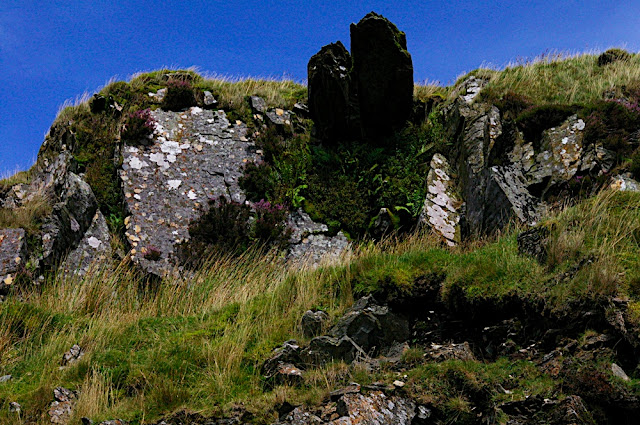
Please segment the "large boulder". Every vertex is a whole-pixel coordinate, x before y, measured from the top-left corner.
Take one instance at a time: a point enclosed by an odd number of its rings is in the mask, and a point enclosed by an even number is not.
[[[312,56],[308,64],[308,101],[309,113],[314,122],[318,137],[330,143],[334,141],[354,135],[355,131],[355,118],[357,114],[352,99],[353,95],[352,66],[351,56],[342,43],[339,41],[323,47],[318,53]]]
[[[371,12],[357,24],[352,24],[350,28],[354,76],[356,80],[357,92],[363,129],[367,136],[374,139],[390,134],[394,128],[402,127],[410,116],[413,106],[413,68],[411,56],[407,50],[406,37],[395,25],[381,15]]]

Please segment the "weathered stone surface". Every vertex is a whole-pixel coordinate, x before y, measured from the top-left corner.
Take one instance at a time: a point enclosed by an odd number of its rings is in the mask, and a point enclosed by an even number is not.
[[[622,175],[618,175],[613,178],[610,184],[610,188],[616,190],[621,191],[625,191],[640,192],[640,183],[628,176]]]
[[[434,361],[458,360],[467,361],[475,360],[475,357],[467,341],[459,344],[445,344],[447,345],[431,344],[430,348],[425,353],[428,358]]]
[[[56,188],[58,202],[54,204],[52,213],[45,220],[42,226],[42,242],[43,252],[42,257],[46,265],[52,265],[59,260],[68,252],[78,247],[86,232],[89,228],[98,209],[97,201],[89,185],[81,177],[69,171],[65,176],[63,183]]]
[[[514,214],[524,224],[535,225],[540,217],[540,210],[539,201],[529,193],[524,175],[518,167],[510,165],[508,166],[495,166],[490,169],[489,178],[485,194],[485,212],[483,225],[485,229],[497,229],[503,227]]]
[[[463,202],[457,191],[455,183],[452,178],[453,173],[447,160],[442,154],[435,154],[432,159],[430,165],[430,169],[427,178],[427,194],[419,220],[420,224],[429,226],[439,235],[443,238],[448,245],[453,246],[461,241],[460,221],[461,213],[460,211],[463,206]]]
[[[85,275],[94,264],[107,260],[111,255],[111,238],[106,220],[101,212],[97,210],[93,218],[91,225],[84,235],[78,247],[69,253],[63,265],[65,272],[81,275]]]
[[[74,392],[62,387],[58,387],[54,389],[54,400],[51,404],[48,413],[50,417],[51,423],[64,425],[69,423],[74,407],[77,401],[77,396]]]
[[[5,293],[14,282],[17,273],[24,264],[26,260],[26,246],[25,231],[22,229],[0,229],[0,293]]]
[[[83,355],[84,357],[84,352],[78,344],[74,344],[69,351],[63,354],[62,365],[68,365],[74,363],[79,360]]]
[[[290,214],[288,221],[288,225],[292,232],[291,236],[289,241],[290,245],[287,259],[295,262],[301,262],[312,265],[316,265],[324,261],[329,261],[337,259],[346,251],[350,248],[350,243],[341,231],[335,236],[328,236],[328,226],[315,222],[301,209]]]
[[[194,107],[182,112],[167,112],[159,110],[151,112],[156,122],[152,144],[144,149],[126,145],[123,151],[123,163],[120,175],[125,196],[126,208],[129,214],[125,221],[127,238],[131,247],[131,258],[146,271],[162,276],[173,267],[174,246],[178,243],[189,239],[188,228],[190,222],[199,217],[207,206],[209,199],[223,196],[238,202],[244,202],[245,197],[238,184],[238,179],[242,174],[242,166],[249,161],[257,161],[259,157],[255,152],[255,144],[246,138],[247,126],[239,121],[231,125],[223,111],[212,111]],[[160,258],[156,260],[145,258],[145,252],[160,252]]]
[[[351,74],[352,60],[348,52],[342,43],[338,41],[323,47],[318,53],[312,56],[308,64],[308,85],[309,113],[315,124],[318,137],[330,143],[340,139],[346,138],[354,134],[354,116],[355,112],[352,100],[352,78]]]
[[[280,369],[282,365],[291,365],[295,363],[301,364],[301,349],[295,340],[290,340],[283,343],[282,347],[276,348],[273,352],[270,358],[265,361],[262,367],[262,373],[266,378],[271,379],[280,375]]]
[[[585,125],[584,121],[573,115],[559,127],[552,128],[543,132],[541,147],[542,151],[536,155],[536,164],[526,176],[529,180],[529,184],[537,184],[542,182],[546,179],[550,180],[547,187],[558,182],[567,181],[573,177],[580,169],[583,150],[582,142]]]
[[[324,311],[317,311],[307,310],[303,315],[301,321],[301,327],[303,335],[307,337],[313,337],[318,335],[322,333],[325,323],[328,321],[329,317]]]
[[[348,336],[337,338],[326,335],[314,338],[310,341],[309,345],[301,354],[303,361],[307,364],[319,365],[334,361],[341,360],[350,363],[359,359],[365,359],[369,356]]]
[[[613,375],[623,380],[624,381],[630,381],[629,377],[621,367],[615,363],[612,363],[611,368]]]
[[[393,129],[404,125],[412,112],[413,102],[413,69],[411,56],[407,50],[406,37],[395,25],[382,16],[371,12],[357,24],[352,24],[350,28],[354,78],[357,80],[357,93],[362,124],[366,135],[374,139],[389,134]]]
[[[416,417],[420,415],[426,418],[428,414],[426,409],[419,410],[415,403],[408,399],[395,396],[388,396],[379,391],[373,391],[367,394],[356,392],[348,392],[338,399],[335,406],[329,405],[313,410],[302,407],[297,408],[280,420],[276,425],[302,425],[317,424],[340,425],[386,425],[390,424],[399,425],[411,425]]]
[[[329,331],[329,335],[337,339],[348,337],[364,351],[371,354],[379,353],[382,348],[390,346],[395,342],[403,342],[410,337],[408,322],[391,312],[388,307],[378,305],[371,295],[360,299],[354,305]]]

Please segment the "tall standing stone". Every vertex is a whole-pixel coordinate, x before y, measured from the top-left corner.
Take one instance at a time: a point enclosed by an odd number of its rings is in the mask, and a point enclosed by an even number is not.
[[[355,113],[352,102],[352,58],[342,43],[340,41],[325,46],[316,54],[312,56],[308,64],[308,87],[309,113],[315,124],[318,137],[327,141],[353,136],[353,125]]]
[[[369,137],[374,139],[391,133],[393,129],[403,126],[411,114],[413,102],[413,69],[411,56],[407,50],[406,37],[395,25],[381,15],[371,12],[357,24],[352,24],[350,28],[354,75],[357,87],[357,93],[364,133]]]

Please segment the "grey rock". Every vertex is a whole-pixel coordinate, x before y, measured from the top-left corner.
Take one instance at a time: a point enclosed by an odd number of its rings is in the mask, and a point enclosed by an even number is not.
[[[310,341],[309,345],[301,354],[302,359],[306,364],[319,365],[325,364],[332,361],[341,360],[350,363],[360,359],[365,359],[369,357],[352,339],[347,336],[336,338],[327,335],[314,338]]]
[[[66,425],[69,421],[72,415],[73,409],[77,401],[77,396],[74,392],[63,387],[58,387],[54,389],[54,400],[51,404],[48,412],[51,423],[56,424]]]
[[[98,207],[96,199],[89,185],[81,177],[68,171],[62,184],[56,188],[58,202],[53,206],[53,212],[45,220],[42,226],[42,242],[43,252],[42,256],[45,264],[52,265],[61,259],[65,254],[79,245],[92,223]]]
[[[20,413],[21,411],[21,406],[19,403],[15,402],[10,402],[9,405],[9,412],[14,413]]]
[[[307,310],[303,315],[301,321],[301,327],[303,335],[307,337],[313,337],[318,335],[322,333],[325,323],[328,321],[329,317],[324,311],[315,311]]]
[[[521,222],[532,226],[537,223],[541,215],[539,201],[529,193],[524,176],[518,167],[509,165],[491,167],[485,194],[485,209],[483,223],[485,229],[498,229],[503,227],[514,214]]]
[[[258,161],[260,157],[255,152],[255,144],[247,138],[247,126],[241,122],[230,123],[223,111],[212,111],[194,107],[182,112],[168,112],[157,110],[152,112],[156,125],[151,146],[143,149],[126,145],[123,150],[123,164],[120,173],[128,216],[125,220],[126,236],[131,248],[130,255],[133,261],[141,266],[143,270],[161,277],[173,269],[175,260],[174,247],[190,238],[188,231],[189,223],[198,218],[206,211],[209,199],[223,196],[237,202],[245,202],[245,196],[238,184],[245,163]],[[160,259],[145,258],[146,252],[160,252]]]
[[[10,287],[14,282],[17,275],[26,261],[26,242],[25,231],[22,229],[0,229],[0,294],[6,293]]]
[[[267,124],[275,126],[282,130],[285,128],[291,128],[293,115],[291,111],[285,110],[281,108],[274,108],[266,111],[265,115],[267,118]]]
[[[558,424],[587,425],[595,425],[596,423],[589,411],[586,407],[581,397],[572,395],[559,402],[554,407],[549,415],[549,423]]]
[[[266,102],[263,98],[256,96],[251,96],[249,100],[250,101],[250,105],[254,113],[261,113],[263,114],[267,112],[267,106]]]
[[[67,352],[63,354],[62,365],[68,365],[73,363],[80,359],[85,353],[78,344],[74,344]]]
[[[12,375],[3,375],[5,376],[0,376],[0,383],[2,383],[10,381],[13,377]]]
[[[278,379],[283,377],[283,373],[282,368],[284,364],[294,368],[293,364],[301,364],[301,349],[295,340],[285,341],[281,347],[275,349],[269,359],[266,360],[263,364],[261,370],[262,375],[269,379]]]
[[[329,335],[336,338],[348,337],[363,350],[368,353],[378,354],[382,348],[390,346],[395,342],[403,342],[410,337],[408,322],[390,311],[388,307],[378,305],[371,295],[360,299],[354,305],[329,331]]]
[[[129,424],[125,421],[120,419],[116,419],[112,420],[109,420],[101,422],[99,425],[125,425]]]
[[[373,222],[369,230],[372,236],[377,239],[381,239],[390,232],[394,230],[394,223],[393,216],[390,210],[384,207],[379,210],[378,214],[374,217]]]
[[[161,103],[164,99],[167,93],[167,88],[161,88],[163,89],[159,89],[156,93],[150,93],[148,94],[152,99],[158,103]]]
[[[413,104],[413,69],[411,56],[407,50],[406,37],[395,25],[382,16],[371,12],[356,24],[352,24],[350,28],[354,78],[356,79],[357,93],[363,130],[368,137],[376,139],[391,133],[393,129],[404,125],[412,112]]]
[[[613,178],[609,186],[614,190],[625,191],[640,192],[640,183],[628,176],[624,175],[618,175]]]
[[[328,235],[328,227],[324,224],[314,222],[302,209],[300,209],[290,214],[288,221],[288,225],[292,232],[289,242],[290,244],[287,258],[290,262],[301,263],[312,266],[318,265],[323,261],[329,261],[337,259],[345,252],[348,251],[351,245],[342,232],[334,236]]]
[[[613,375],[625,381],[630,381],[629,377],[621,367],[615,363],[612,363],[611,368]]]
[[[308,85],[309,113],[315,124],[317,136],[328,143],[356,134],[356,119],[357,111],[352,100],[353,83],[351,74],[352,64],[351,57],[342,43],[338,42],[324,46],[319,52],[312,56],[308,64]]]
[[[425,353],[427,358],[439,362],[449,360],[471,361],[476,359],[467,341],[459,344],[447,344],[443,345],[435,344],[431,344],[431,347]]]
[[[293,108],[293,112],[297,115],[301,116],[302,117],[308,117],[310,113],[309,107],[305,104],[299,102],[294,104]]]
[[[211,92],[207,91],[204,91],[203,96],[203,102],[205,107],[209,109],[213,108],[217,105],[217,101]]]
[[[97,210],[93,218],[91,225],[84,235],[78,247],[71,251],[66,258],[63,264],[65,272],[84,276],[93,266],[110,258],[112,253],[111,244],[111,238],[106,220],[100,210]]]
[[[435,154],[430,163],[430,169],[427,178],[427,195],[419,219],[420,225],[427,225],[449,245],[452,246],[458,244],[461,240],[461,233],[460,224],[461,214],[464,203],[458,193],[454,179],[452,170],[446,158],[440,154]]]

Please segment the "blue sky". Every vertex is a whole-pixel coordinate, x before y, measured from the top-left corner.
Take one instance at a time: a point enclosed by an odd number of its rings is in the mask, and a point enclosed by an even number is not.
[[[203,72],[234,76],[288,77],[298,80],[305,80],[307,60],[325,44],[339,40],[349,46],[349,25],[373,10],[386,16],[407,34],[408,47],[414,62],[415,81],[435,80],[448,84],[462,73],[486,64],[501,66],[520,57],[534,57],[548,50],[579,51],[621,46],[637,52],[640,42],[640,1],[605,1],[510,1],[318,1],[314,0],[210,1],[193,0],[171,1],[65,1],[3,0],[0,4],[0,174],[29,166],[35,158],[39,147],[61,104],[82,94],[96,91],[112,77],[126,79],[134,72],[152,70],[165,66],[180,67],[198,66]]]

